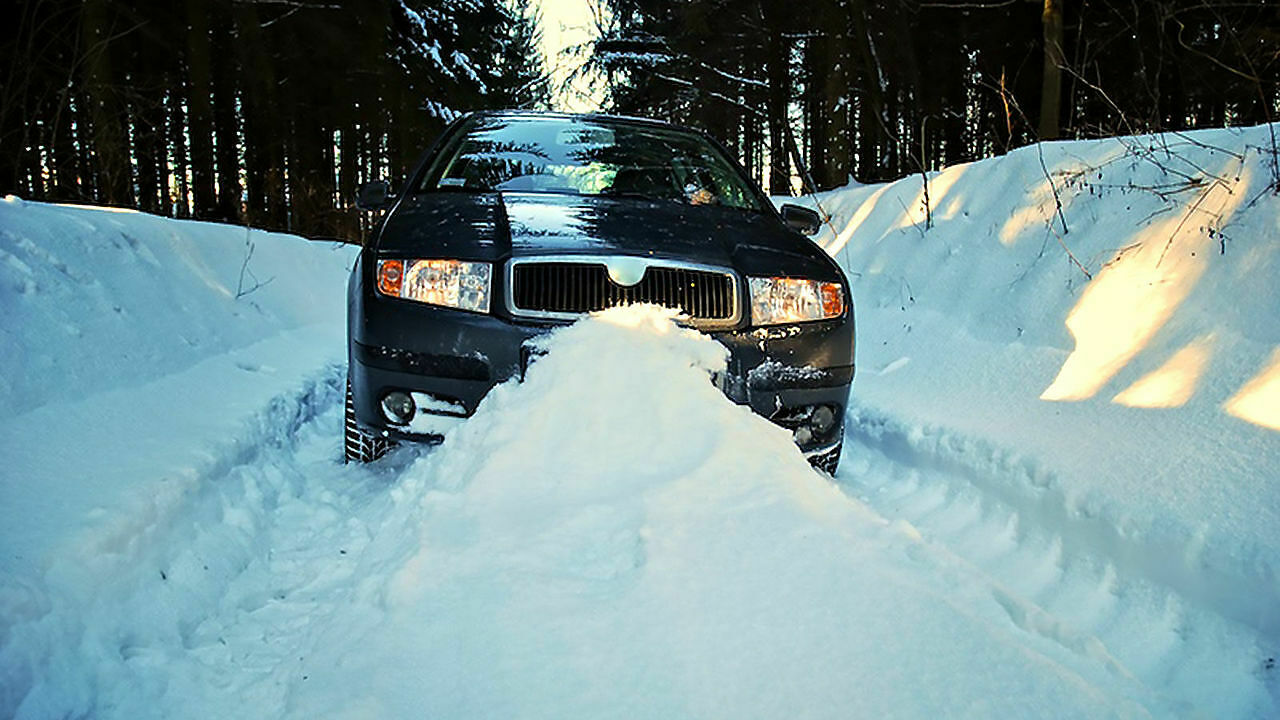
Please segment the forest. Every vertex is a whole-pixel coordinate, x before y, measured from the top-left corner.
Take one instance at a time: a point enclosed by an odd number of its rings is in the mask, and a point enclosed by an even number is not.
[[[790,189],[797,175],[820,190],[855,181],[876,182],[1003,153],[1041,139],[1084,138],[1271,122],[1280,110],[1280,4],[1272,0],[807,0],[696,0],[607,0],[609,11],[591,56],[591,68],[608,78],[611,108],[701,126],[731,146],[751,172],[768,187]]]
[[[1272,122],[1280,111],[1280,3],[1275,0],[634,0],[582,0],[582,23],[594,26],[596,40],[543,59],[537,10],[528,0],[145,0],[21,0],[0,37],[0,191],[32,199],[101,203],[328,237],[359,238],[369,225],[350,202],[360,182],[381,177],[398,183],[446,123],[462,112],[483,108],[555,106],[546,63],[563,64],[602,85],[602,110],[668,120],[704,129],[725,143],[762,184],[776,194],[887,180],[993,155],[1043,139],[1080,138]]]
[[[317,236],[358,237],[363,219],[350,203],[358,184],[370,178],[400,178],[451,118],[473,108],[544,105],[547,94],[534,16],[498,0],[370,0],[363,2],[292,0],[138,0],[21,0],[3,34],[0,101],[0,192],[35,199],[111,204],[174,216],[238,223]]]

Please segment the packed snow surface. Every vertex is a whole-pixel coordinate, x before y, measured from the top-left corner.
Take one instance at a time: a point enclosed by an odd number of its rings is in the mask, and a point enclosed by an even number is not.
[[[370,467],[340,462],[346,280],[352,249],[237,228],[95,209],[0,201],[0,454],[0,717],[561,717],[1274,717],[1280,713],[1280,486],[1280,240],[1268,128],[1049,144],[930,175],[888,185],[853,187],[818,197],[831,221],[816,239],[849,273],[859,317],[858,371],[837,478],[811,470],[784,431],[724,399],[710,380],[726,351],[656,308],[618,308],[551,332],[524,382],[503,383],[435,449],[405,447]]]

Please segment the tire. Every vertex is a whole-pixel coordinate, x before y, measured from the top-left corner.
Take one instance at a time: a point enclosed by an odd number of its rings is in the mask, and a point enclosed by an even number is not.
[[[826,473],[834,477],[841,457],[843,443],[842,442],[826,453],[809,458],[809,462],[813,467]]]
[[[375,461],[384,456],[395,444],[390,440],[367,433],[360,429],[356,422],[351,384],[349,378],[346,385],[345,406],[344,439],[344,454],[346,462],[366,463]]]

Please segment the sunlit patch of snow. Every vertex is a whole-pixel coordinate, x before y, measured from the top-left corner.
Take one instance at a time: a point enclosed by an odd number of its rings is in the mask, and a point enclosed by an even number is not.
[[[1280,431],[1280,347],[1272,353],[1269,364],[1225,404],[1224,408],[1231,415],[1269,429]]]
[[[1065,321],[1077,345],[1055,378],[1040,396],[1043,400],[1071,401],[1091,398],[1141,351],[1172,316],[1193,289],[1207,268],[1212,241],[1197,213],[1200,207],[1212,208],[1225,223],[1245,199],[1243,191],[1234,191],[1225,183],[1213,182],[1203,189],[1183,212],[1146,228],[1094,277]],[[1247,169],[1238,170],[1230,160],[1220,171],[1247,176]]]
[[[1214,336],[1209,334],[1194,341],[1174,354],[1166,363],[1143,377],[1113,398],[1113,402],[1131,407],[1158,408],[1178,407],[1184,405],[1192,396],[1212,356],[1214,345]]]

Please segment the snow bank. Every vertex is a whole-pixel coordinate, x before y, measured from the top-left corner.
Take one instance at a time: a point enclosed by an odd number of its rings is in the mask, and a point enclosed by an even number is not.
[[[703,335],[674,326],[662,311],[627,307],[555,332],[524,383],[499,386],[441,448],[406,470],[394,491],[398,508],[364,553],[365,570],[350,608],[327,620],[310,654],[302,659],[288,714],[295,717],[650,717],[1015,716],[1102,717],[1141,714],[1147,691],[1112,672],[1107,657],[1080,658],[1052,639],[1021,639],[996,588],[920,545],[908,530],[887,524],[809,467],[784,431],[723,398],[708,374],[724,364],[724,349]]]
[[[0,201],[0,324],[0,412],[9,417],[55,401],[72,401],[107,390],[134,385],[190,367],[205,358],[243,347],[286,330],[342,318],[344,296],[331,290],[345,281],[342,268],[351,254],[336,243],[308,243],[301,238],[220,224],[177,221],[124,209],[32,203],[10,196]]]
[[[229,469],[259,457],[267,448],[291,445],[293,433],[339,399],[344,357],[345,281],[353,255],[349,249],[229,226],[172,220],[126,211],[29,203],[9,196],[0,203],[0,458],[0,676],[0,716],[83,716],[94,708],[103,686],[128,685],[117,675],[98,676],[103,654],[132,658],[133,647],[164,628],[164,618],[198,612],[215,598],[175,597],[152,585],[217,516],[196,513],[224,490],[211,484]],[[206,565],[226,573],[236,556],[215,543],[204,548]]]
[[[126,210],[28,203],[11,196],[0,202],[0,333],[0,452],[9,467],[0,489],[0,506],[10,511],[0,530],[8,561],[41,567],[57,542],[65,542],[85,526],[155,522],[156,506],[181,496],[209,457],[235,456],[234,446],[246,444],[244,424],[277,394],[344,358],[345,279],[354,255],[344,246],[216,224],[173,220]]]
[[[1275,159],[1268,127],[1254,127],[1081,142],[1048,143],[929,175],[927,194],[920,177],[823,194],[819,201],[834,218],[815,239],[846,267],[859,310],[859,348],[850,435],[907,462],[958,463],[991,492],[1076,541],[1278,640],[1280,628],[1280,370],[1280,198],[1273,190]]]

